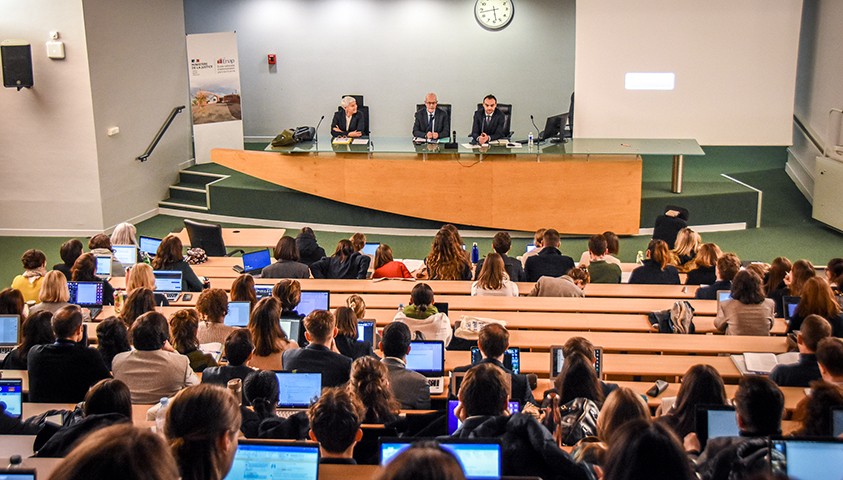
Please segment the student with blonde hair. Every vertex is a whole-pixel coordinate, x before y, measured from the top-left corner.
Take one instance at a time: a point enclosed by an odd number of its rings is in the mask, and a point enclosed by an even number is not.
[[[683,271],[687,271],[692,265],[690,264],[695,258],[702,242],[699,233],[686,226],[678,232],[673,250],[672,250],[677,268]]]
[[[685,284],[688,285],[711,285],[717,281],[716,268],[717,260],[722,254],[721,250],[715,243],[704,243],[699,248],[695,258],[690,264]]]
[[[127,274],[126,287],[126,295],[138,288],[146,288],[154,291],[156,287],[154,272],[150,265],[143,263],[139,263],[130,268]],[[154,293],[154,299],[155,305],[162,306],[169,306],[169,302],[165,295],[161,293]]]
[[[53,269],[44,276],[39,294],[39,303],[30,308],[30,314],[42,311],[48,311],[54,313],[66,306],[71,305],[68,301],[70,297],[66,278],[62,272]],[[87,322],[91,321],[89,309],[82,309],[83,317],[83,321]]]

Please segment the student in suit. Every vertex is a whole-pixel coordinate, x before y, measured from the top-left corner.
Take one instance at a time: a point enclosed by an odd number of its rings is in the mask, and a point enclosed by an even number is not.
[[[505,114],[497,108],[497,101],[494,95],[490,94],[483,98],[482,109],[477,110],[474,114],[471,135],[472,143],[486,144],[494,140],[508,137],[509,133],[505,131]]]
[[[824,338],[832,336],[832,328],[828,321],[818,315],[809,315],[803,322],[797,337],[797,343],[799,354],[799,362],[791,365],[778,365],[771,371],[769,378],[779,386],[785,386],[808,387],[811,382],[822,379],[817,361],[816,352],[819,342]]]
[[[509,332],[501,324],[491,323],[486,325],[480,330],[478,338],[478,346],[484,358],[478,364],[490,364],[496,366],[511,377],[511,400],[524,404],[528,402],[536,404],[526,375],[514,373],[503,365],[504,354],[509,346]],[[475,366],[473,364],[454,368],[454,372],[466,372]]]
[[[55,343],[35,346],[28,352],[28,365],[30,386],[29,397],[30,402],[63,403],[76,403],[82,401],[89,388],[98,381],[111,376],[100,355],[97,351],[79,343],[83,337],[83,320],[81,308],[71,305],[58,310],[52,318],[52,327],[57,339]]]
[[[251,358],[254,348],[251,332],[245,328],[235,329],[225,340],[224,348],[224,352],[228,361],[228,365],[207,367],[203,372],[201,380],[202,383],[211,383],[226,386],[229,380],[236,378],[244,380],[248,374],[255,370],[247,365],[247,361]]]
[[[544,234],[542,250],[536,255],[529,258],[526,263],[525,270],[528,281],[535,282],[542,276],[560,277],[565,274],[575,266],[572,258],[566,255],[563,255],[559,248],[561,243],[559,233],[554,229],[547,229]]]
[[[310,266],[311,272],[314,278],[335,279],[366,279],[371,258],[356,252],[350,240],[342,239],[338,243],[335,253],[330,257],[324,257]]]
[[[351,138],[361,137],[366,130],[365,120],[362,113],[358,112],[356,100],[350,96],[344,96],[341,101],[342,110],[336,112],[333,117],[331,124],[331,133],[332,137],[353,137]]]
[[[403,322],[393,322],[384,327],[380,347],[384,355],[382,362],[387,366],[389,382],[396,399],[401,403],[401,407],[407,409],[430,409],[430,391],[426,377],[419,373],[406,368],[405,358],[410,351],[411,335],[410,328]]]
[[[341,464],[356,465],[353,455],[354,447],[363,438],[362,424],[364,409],[354,395],[344,388],[333,388],[325,390],[319,400],[310,407],[308,414],[310,425],[309,438],[313,441],[319,443],[320,453],[320,464]]]
[[[429,140],[436,140],[449,137],[450,127],[450,119],[447,112],[443,109],[437,107],[438,101],[436,94],[431,92],[426,95],[425,100],[425,107],[416,112],[413,128],[413,136],[417,138],[425,138]]]
[[[515,282],[526,281],[526,274],[521,263],[518,259],[507,255],[511,248],[511,237],[509,233],[505,232],[497,232],[493,238],[492,245],[494,251],[500,255],[504,263],[506,271],[509,276],[510,281]],[[476,265],[475,270],[474,277],[478,278],[485,259],[480,259]]]
[[[731,290],[731,282],[740,270],[741,266],[741,260],[733,253],[725,253],[718,258],[715,267],[716,281],[708,286],[700,287],[695,294],[696,299],[716,300],[716,292],[719,290]]]
[[[283,365],[286,370],[299,370],[305,372],[322,372],[322,387],[335,387],[346,383],[349,378],[351,366],[351,359],[333,351],[330,347],[334,338],[338,332],[333,314],[324,310],[313,310],[303,321],[306,331],[305,336],[309,343],[308,347],[292,350],[288,350],[283,353]]]

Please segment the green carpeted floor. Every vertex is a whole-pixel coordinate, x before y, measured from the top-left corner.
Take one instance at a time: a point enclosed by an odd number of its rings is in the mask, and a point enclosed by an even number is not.
[[[762,220],[761,228],[740,231],[703,233],[703,241],[717,243],[723,250],[737,253],[742,259],[768,261],[781,254],[792,259],[806,258],[819,265],[824,265],[830,258],[843,256],[843,235],[811,219],[811,206],[784,172],[787,151],[781,147],[705,147],[706,157],[686,157],[685,182],[730,182],[719,175],[723,173],[763,191]],[[39,237],[0,237],[0,285],[9,285],[13,277],[21,272],[19,257],[28,248],[37,248],[45,252],[48,259],[48,267],[60,262],[57,250],[65,238]],[[421,258],[427,254],[431,238],[381,235],[370,235],[368,240],[390,244],[397,258]],[[664,192],[670,180],[671,159],[667,157],[648,157],[644,163],[644,190],[652,189],[656,192]],[[139,232],[146,235],[159,237],[182,228],[182,218],[159,215],[137,225]],[[645,248],[648,241],[647,237],[628,237],[621,240],[621,260],[633,261],[638,250]],[[565,238],[562,247],[564,252],[577,258],[586,247],[586,238]],[[347,233],[317,232],[319,242],[330,254],[339,239],[349,237]],[[467,244],[477,241],[483,252],[490,250],[490,240],[466,237]],[[514,240],[512,254],[517,255],[524,251],[527,240]],[[664,200],[681,204],[682,195],[664,194]],[[691,211],[691,224],[694,218]]]

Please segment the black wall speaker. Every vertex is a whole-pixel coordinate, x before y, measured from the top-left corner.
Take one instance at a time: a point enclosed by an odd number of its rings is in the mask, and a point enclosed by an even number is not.
[[[33,86],[33,76],[31,46],[27,43],[23,44],[19,42],[7,41],[0,45],[0,59],[2,59],[2,70],[4,87],[21,89],[25,87],[29,88]]]

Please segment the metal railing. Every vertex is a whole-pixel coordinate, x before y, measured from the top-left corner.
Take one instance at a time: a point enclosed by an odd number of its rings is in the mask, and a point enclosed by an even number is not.
[[[176,115],[186,108],[184,105],[173,108],[168,117],[163,124],[144,153],[135,158],[142,162],[147,160],[173,121]]]

